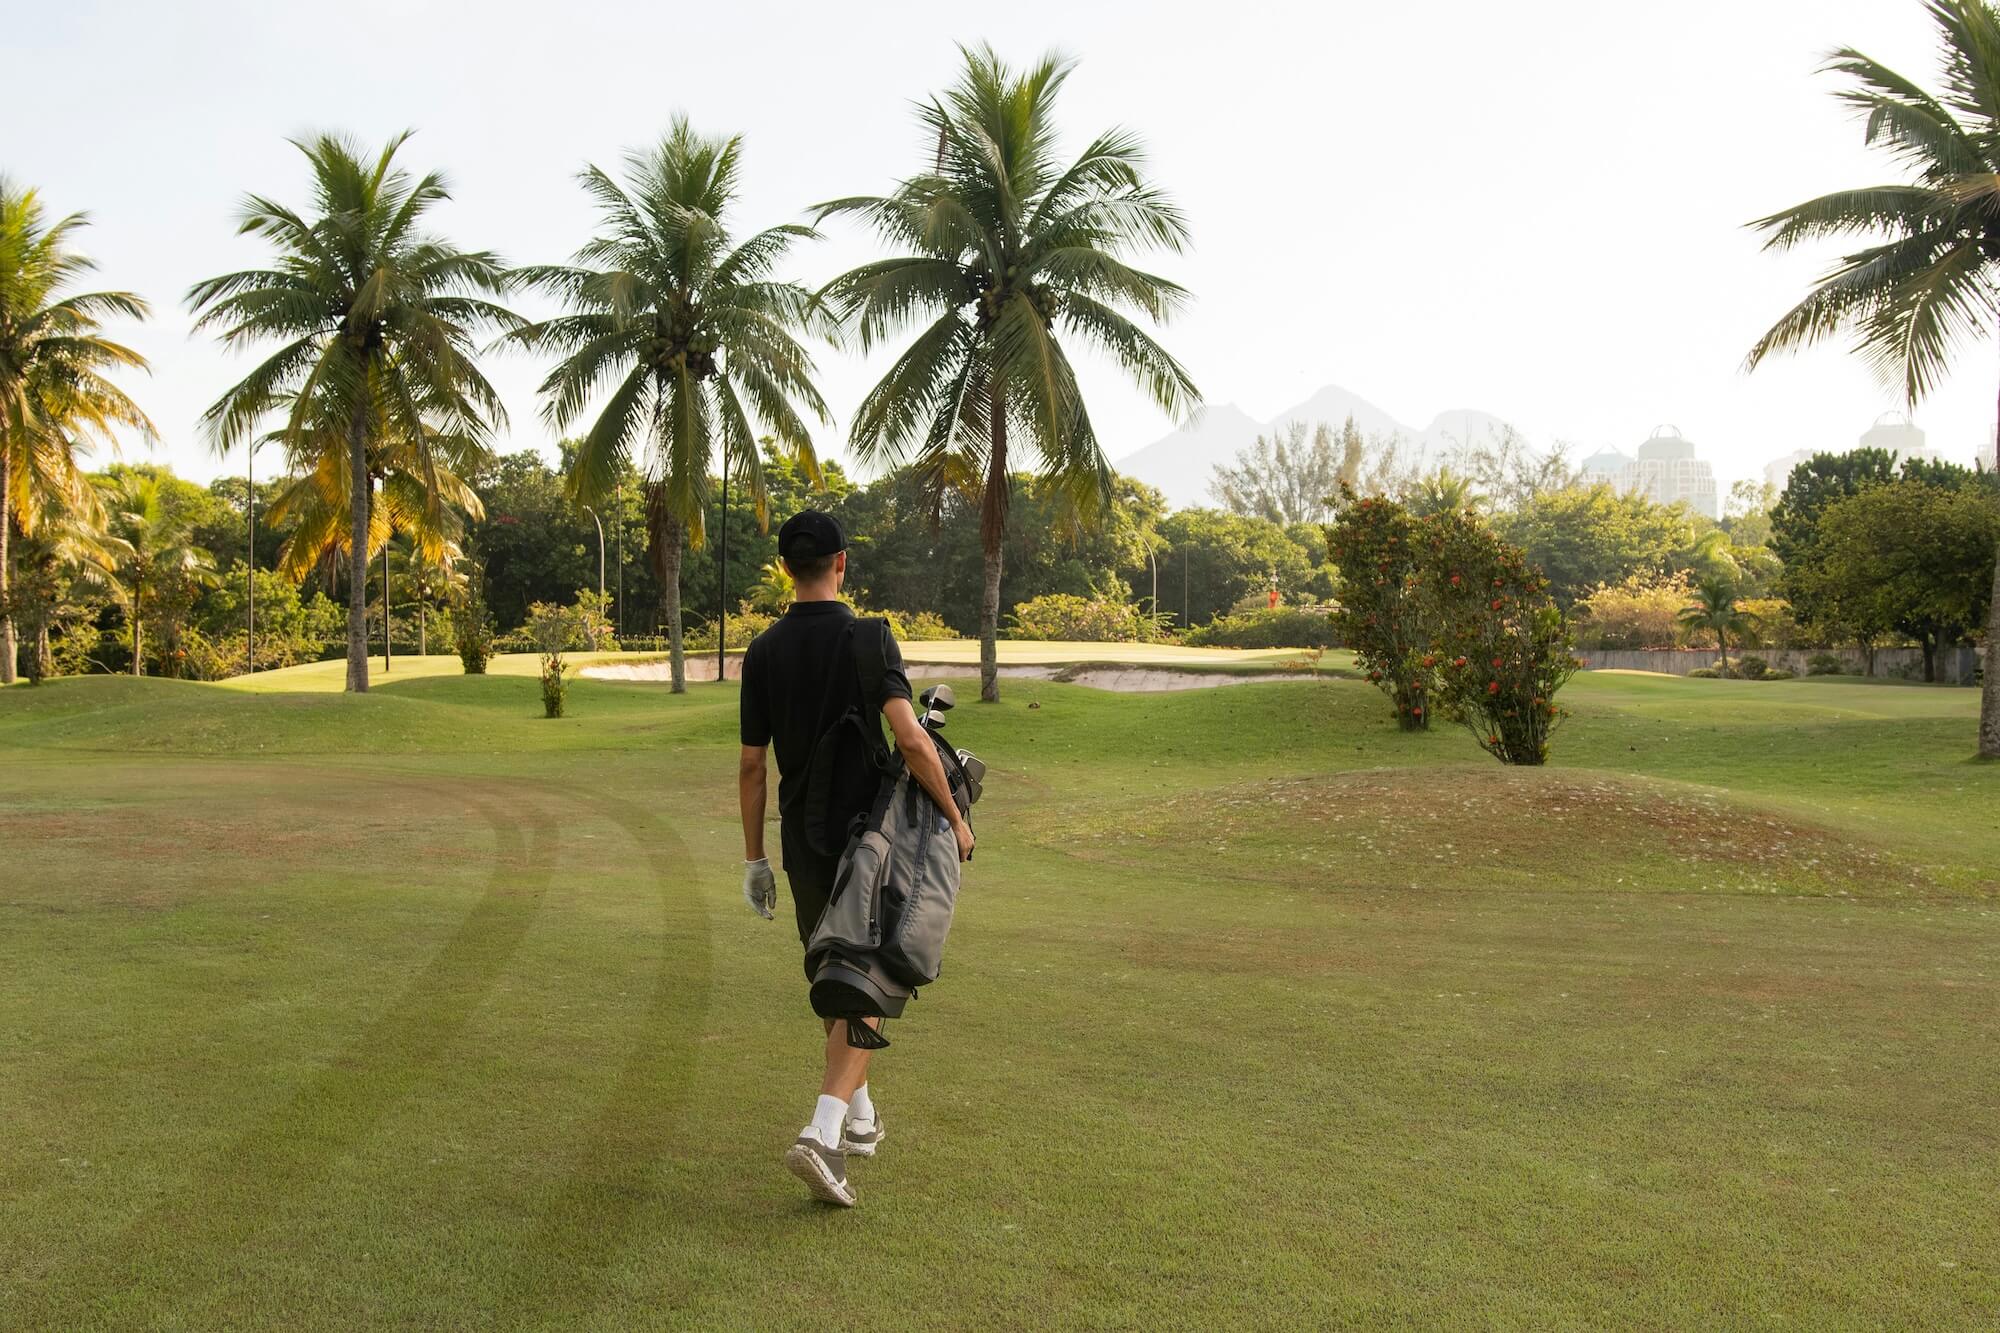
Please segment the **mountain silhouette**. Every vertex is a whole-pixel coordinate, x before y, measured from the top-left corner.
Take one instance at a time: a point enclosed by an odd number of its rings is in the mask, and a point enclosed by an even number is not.
[[[1510,427],[1503,419],[1475,408],[1454,409],[1439,413],[1424,428],[1411,427],[1370,401],[1339,385],[1326,385],[1301,402],[1260,422],[1232,402],[1207,407],[1185,426],[1115,461],[1115,470],[1161,489],[1175,508],[1213,506],[1209,485],[1216,465],[1230,462],[1259,436],[1297,420],[1312,426],[1323,421],[1338,429],[1350,415],[1370,442],[1395,439],[1404,466],[1423,469],[1446,463],[1466,449],[1487,443]]]

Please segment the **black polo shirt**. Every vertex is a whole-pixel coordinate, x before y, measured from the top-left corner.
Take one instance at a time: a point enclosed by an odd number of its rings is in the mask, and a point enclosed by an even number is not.
[[[784,616],[753,640],[745,654],[740,701],[740,740],[746,746],[772,745],[779,771],[778,805],[781,821],[789,824],[804,789],[804,772],[814,744],[825,728],[849,706],[861,702],[852,655],[841,651],[844,629],[856,618],[850,607],[839,601],[795,602]],[[914,698],[894,636],[885,633],[883,700]],[[829,705],[829,677],[838,672]]]

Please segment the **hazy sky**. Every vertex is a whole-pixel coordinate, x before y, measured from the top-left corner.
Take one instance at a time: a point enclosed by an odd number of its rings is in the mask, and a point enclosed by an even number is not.
[[[1208,396],[1264,418],[1336,381],[1419,427],[1446,408],[1477,407],[1513,420],[1536,441],[1633,448],[1660,422],[1677,423],[1729,480],[1793,448],[1848,444],[1898,398],[1837,346],[1742,374],[1742,354],[1832,256],[1762,254],[1743,222],[1824,191],[1894,178],[1814,70],[1827,49],[1849,43],[1929,82],[1934,48],[1919,0],[1684,0],[1674,5],[1438,0],[1426,5],[1017,3],[981,8],[928,4],[398,3],[69,3],[38,6],[7,25],[10,117],[0,135],[0,169],[41,188],[52,210],[88,209],[100,285],[134,289],[155,302],[154,322],[122,332],[154,361],[154,376],[131,384],[166,436],[159,454],[197,479],[223,469],[194,432],[197,414],[251,364],[189,337],[181,297],[194,279],[262,261],[259,245],[234,235],[234,210],[247,189],[303,204],[305,169],[286,137],[332,127],[370,141],[413,126],[406,164],[448,169],[456,198],[433,216],[456,240],[529,262],[568,257],[593,223],[572,175],[586,160],[609,166],[685,109],[700,128],[746,136],[747,186],[735,224],[745,230],[793,218],[815,200],[883,189],[925,160],[909,102],[953,76],[956,42],[986,39],[1017,61],[1055,46],[1081,59],[1062,106],[1071,149],[1111,122],[1136,127],[1192,222],[1194,251],[1155,264],[1194,290],[1195,307],[1162,334]],[[1934,445],[1964,459],[1990,449],[2000,362],[1991,343],[1966,349],[1957,375],[1915,413]],[[1109,373],[1090,372],[1094,416],[1114,459],[1164,434],[1172,425]],[[542,367],[510,354],[490,367],[514,415],[508,447],[548,447],[533,391]],[[842,230],[797,256],[796,276],[815,282],[874,252],[868,237]],[[823,353],[821,387],[844,414],[886,363]]]

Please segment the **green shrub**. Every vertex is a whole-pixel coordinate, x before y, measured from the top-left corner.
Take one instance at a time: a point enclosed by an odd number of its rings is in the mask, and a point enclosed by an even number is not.
[[[1692,586],[1685,571],[1662,577],[1643,572],[1630,575],[1621,584],[1601,586],[1577,603],[1574,614],[1579,644],[1594,649],[1641,649],[1677,646],[1685,636],[1678,615],[1692,595]]]
[[[879,614],[890,623],[892,632],[897,640],[905,642],[953,640],[960,637],[937,613],[929,611],[911,612],[886,611]]]
[[[747,648],[750,641],[774,623],[775,619],[772,615],[745,607],[729,614],[726,624],[726,648],[737,649]],[[689,651],[712,652],[717,649],[718,623],[712,621],[696,627],[684,636],[684,648]]]
[[[1776,681],[1793,679],[1796,673],[1787,668],[1770,668],[1759,679],[1767,681]]]
[[[1017,605],[1007,637],[1018,640],[1104,642],[1154,642],[1170,637],[1156,618],[1119,599],[1100,596],[1087,597],[1060,593],[1041,596]]]
[[[1847,664],[1839,657],[1833,654],[1821,652],[1811,655],[1807,661],[1807,674],[1811,676],[1823,676],[1847,674]]]
[[[490,656],[496,651],[493,618],[484,596],[484,575],[482,566],[475,560],[470,562],[463,604],[453,619],[453,632],[456,651],[461,660],[464,674],[485,674]]]
[[[1772,669],[1764,658],[1756,656],[1742,656],[1733,663],[1735,676],[1750,680],[1764,679]]]
[[[1716,679],[1722,677],[1719,669],[1711,667],[1700,667],[1693,669],[1686,673],[1688,678],[1707,679]]]
[[[1285,607],[1271,608],[1267,606],[1220,617],[1187,633],[1182,641],[1191,645],[1245,649],[1278,648],[1326,648],[1336,646],[1332,617],[1329,607]]]
[[[541,652],[541,693],[547,719],[563,717],[567,684],[566,675],[567,665],[562,654],[588,632],[588,609],[580,607],[566,608],[547,603],[535,603],[530,606],[525,629]]]

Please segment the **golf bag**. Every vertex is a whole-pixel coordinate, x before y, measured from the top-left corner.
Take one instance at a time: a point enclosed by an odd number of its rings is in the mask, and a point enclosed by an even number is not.
[[[959,889],[961,867],[950,823],[904,765],[897,763],[894,772],[881,781],[873,806],[857,823],[838,865],[832,893],[807,945],[808,970],[814,978],[810,994],[815,1012],[825,1018],[899,1017],[917,988],[937,979]],[[984,767],[976,758],[954,751],[936,732],[942,724],[935,691],[926,691],[924,729],[938,752],[961,815],[978,799]],[[887,1040],[861,1023],[849,1024],[849,1043],[866,1047],[887,1046]],[[950,694],[944,689],[942,708],[950,708]]]

